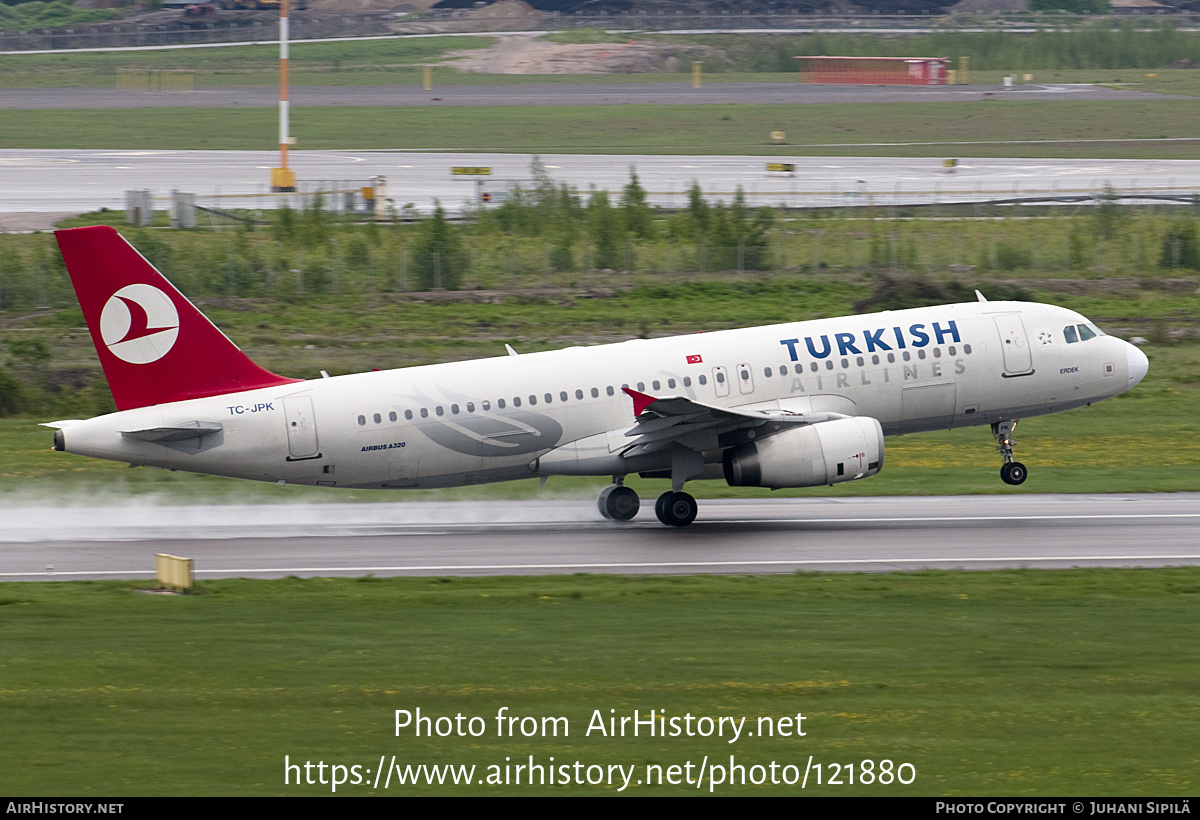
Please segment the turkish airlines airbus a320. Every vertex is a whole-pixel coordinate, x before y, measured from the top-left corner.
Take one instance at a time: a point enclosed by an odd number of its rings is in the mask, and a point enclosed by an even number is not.
[[[1147,357],[1133,345],[1106,335],[1079,313],[1045,304],[985,301],[604,345],[417,367],[304,381],[274,375],[253,363],[125,240],[109,226],[58,231],[56,235],[119,412],[91,419],[55,422],[55,449],[139,465],[283,483],[356,488],[433,488],[562,475],[613,477],[597,502],[604,517],[624,522],[639,513],[639,498],[622,480],[630,473],[669,479],[672,488],[657,499],[655,514],[666,525],[685,526],[695,519],[698,504],[683,488],[690,479],[725,479],[730,485],[775,488],[829,485],[875,475],[884,465],[884,436],[989,424],[1003,456],[1002,479],[1011,485],[1024,482],[1027,469],[1013,458],[1011,433],[1018,419],[1089,405],[1131,389],[1148,373]]]

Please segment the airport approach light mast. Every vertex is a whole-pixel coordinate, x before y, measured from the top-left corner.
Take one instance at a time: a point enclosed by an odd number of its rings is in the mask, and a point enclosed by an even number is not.
[[[281,0],[279,32],[280,36],[280,73],[279,138],[281,159],[280,167],[272,169],[271,180],[272,192],[290,192],[295,190],[295,172],[288,169],[288,147],[293,141],[289,134],[288,69],[288,53],[289,31],[288,0]]]

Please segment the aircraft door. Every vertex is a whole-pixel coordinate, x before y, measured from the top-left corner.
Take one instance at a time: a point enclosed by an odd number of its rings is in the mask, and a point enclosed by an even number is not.
[[[1027,337],[1020,314],[1011,313],[995,316],[994,319],[1000,338],[1004,362],[1004,377],[1012,377],[1033,374],[1032,356]]]
[[[737,378],[740,390],[742,394],[751,394],[754,390],[753,378],[751,366],[748,363],[738,364],[736,370]]]
[[[287,428],[287,437],[289,454],[288,461],[319,457],[319,451],[315,417],[311,397],[307,396],[292,396],[283,401]]]
[[[716,366],[712,369],[714,389],[717,397],[727,397],[730,393],[730,387],[728,377],[724,367],[720,366]]]

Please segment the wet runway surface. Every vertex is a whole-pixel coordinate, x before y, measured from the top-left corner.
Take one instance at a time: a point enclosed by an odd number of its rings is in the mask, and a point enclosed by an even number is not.
[[[154,553],[164,552],[194,558],[197,578],[229,577],[558,574],[563,573],[676,574],[787,573],[797,571],[889,572],[928,569],[1062,568],[1092,566],[1153,567],[1200,564],[1200,494],[1154,495],[1040,495],[818,499],[701,500],[697,522],[685,529],[665,528],[654,517],[649,497],[634,522],[619,524],[601,519],[591,501],[429,502],[239,506],[111,506],[103,508],[9,508],[0,527],[0,581],[153,577]]]
[[[1099,194],[1111,185],[1115,190],[1178,194],[1200,188],[1200,160],[1165,160],[960,158],[954,173],[947,173],[940,158],[702,155],[550,154],[539,155],[549,176],[580,191],[596,188],[617,192],[627,183],[633,166],[652,204],[667,208],[686,206],[688,189],[698,181],[705,193],[728,200],[740,186],[751,205],[806,207],[888,206],[915,202],[934,203],[975,202],[991,198]],[[126,190],[149,189],[156,198],[154,208],[167,209],[170,190],[192,192],[208,207],[243,209],[280,207],[288,198],[269,193],[270,169],[279,165],[275,151],[78,150],[0,149],[0,226],[6,214],[14,212],[124,210]],[[511,185],[532,186],[531,154],[438,153],[371,150],[291,151],[289,161],[308,191],[322,181],[325,189],[366,185],[377,175],[387,179],[387,195],[396,203],[412,202],[418,210],[431,211],[436,200],[452,212],[477,199],[480,191],[503,192]],[[492,170],[488,177],[452,177],[454,166],[482,166]],[[767,170],[768,163],[792,162],[795,172],[786,175]]]

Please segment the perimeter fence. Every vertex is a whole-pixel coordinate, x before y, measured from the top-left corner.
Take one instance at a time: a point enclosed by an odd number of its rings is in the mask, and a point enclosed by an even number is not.
[[[636,232],[619,206],[609,208],[605,219],[583,206],[569,219],[557,215],[540,228],[515,227],[495,211],[476,210],[463,222],[391,210],[385,220],[366,217],[346,196],[361,188],[354,182],[294,195],[295,209],[256,210],[195,197],[199,231],[164,231],[151,227],[121,228],[129,240],[189,296],[291,299],[308,294],[397,294],[451,290],[438,298],[490,301],[505,293],[575,299],[640,286],[699,289],[721,282],[802,289],[813,280],[863,284],[880,276],[908,278],[935,286],[929,298],[955,297],[945,288],[990,283],[992,298],[1025,296],[1046,279],[1078,280],[1080,288],[1094,288],[1093,279],[1127,279],[1147,289],[1178,288],[1192,299],[1200,269],[1200,205],[1129,207],[1113,196],[1049,210],[1036,204],[994,205],[978,216],[935,215],[933,210],[874,207],[738,213],[733,209],[654,211],[650,223]],[[59,309],[76,302],[51,235],[0,236],[0,310]],[[162,211],[151,209],[156,224],[166,224]]]

